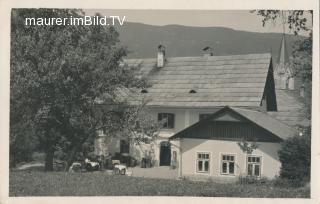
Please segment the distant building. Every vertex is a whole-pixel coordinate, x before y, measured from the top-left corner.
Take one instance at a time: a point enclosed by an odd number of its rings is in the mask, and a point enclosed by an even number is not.
[[[287,49],[285,34],[283,34],[280,46],[279,53],[277,61],[274,72],[276,88],[278,89],[287,90],[285,89],[291,90],[295,90],[295,75],[294,70],[291,63],[290,62]]]

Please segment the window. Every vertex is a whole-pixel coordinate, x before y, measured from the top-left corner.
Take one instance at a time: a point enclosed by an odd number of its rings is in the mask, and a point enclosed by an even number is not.
[[[197,163],[196,161],[197,168],[197,172],[200,173],[209,173],[210,167],[210,157],[209,153],[197,153]]]
[[[235,173],[235,155],[223,154],[221,160],[222,158],[221,163],[221,174],[232,175],[236,174]]]
[[[203,120],[204,119],[205,119],[211,115],[212,114],[199,114],[199,121]]]
[[[247,161],[247,172],[248,176],[251,176],[260,177],[261,173],[261,157],[259,156],[248,156]]]
[[[174,114],[170,113],[158,113],[158,121],[164,122],[163,123],[163,128],[172,129],[174,128]]]
[[[129,153],[130,145],[129,141],[125,140],[120,140],[120,153]]]

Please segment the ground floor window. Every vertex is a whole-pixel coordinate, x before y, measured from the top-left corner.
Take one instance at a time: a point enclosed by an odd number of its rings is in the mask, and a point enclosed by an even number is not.
[[[248,176],[252,176],[259,177],[261,176],[261,157],[259,156],[248,156],[247,161],[247,172]]]
[[[210,155],[209,153],[205,153],[201,152],[202,153],[197,153],[197,163],[196,161],[197,168],[197,172],[200,173],[209,173],[210,169]]]
[[[221,157],[221,174],[230,175],[234,175],[235,173],[235,155],[226,154],[222,154]]]

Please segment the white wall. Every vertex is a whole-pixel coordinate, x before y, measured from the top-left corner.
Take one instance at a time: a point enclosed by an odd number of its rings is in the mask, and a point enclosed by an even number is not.
[[[159,165],[160,155],[160,143],[163,141],[168,141],[168,139],[162,138],[157,139],[157,140],[150,144],[131,144],[130,149],[130,155],[131,155],[138,160],[141,161],[141,160],[144,156],[145,155],[144,152],[149,152],[151,151],[155,162],[155,166],[157,166]],[[180,145],[179,141],[170,141],[171,145],[171,160],[173,160],[173,151],[176,151],[177,153],[177,159],[179,163],[179,157],[180,151],[179,147]]]
[[[213,113],[217,110],[215,109],[205,109],[201,108],[197,109],[173,108],[152,108],[151,113],[157,120],[158,113],[171,113],[175,114],[175,124],[174,129],[162,130],[160,134],[160,136],[165,135],[164,137],[168,137],[182,130],[199,121],[199,114],[206,113],[204,114]]]
[[[220,177],[229,178],[236,177],[242,175],[246,175],[246,165],[247,155],[241,150],[237,142],[233,141],[214,140],[196,139],[185,139],[187,138],[181,140],[181,147],[183,151],[181,156],[182,158],[181,176],[203,176]],[[257,149],[253,151],[252,155],[262,156],[261,176],[271,178],[279,174],[281,163],[279,162],[277,153],[280,148],[280,143],[258,143],[259,145]],[[236,158],[235,159],[235,176],[225,175],[221,174],[221,153],[235,154]],[[210,163],[210,174],[198,173],[196,171],[196,152],[209,152],[211,156]]]
[[[217,140],[184,139],[181,144],[184,151],[182,157],[182,175],[199,175],[195,173],[195,164],[196,151],[204,151],[206,150],[212,152],[211,172],[209,176],[220,176],[220,159],[219,154],[220,152],[235,153],[237,154],[237,162],[238,166],[236,170],[243,173],[246,173],[246,157],[238,146],[236,142]],[[151,112],[156,119],[158,117],[158,113],[175,113],[175,124],[174,129],[165,129],[160,131],[159,138],[152,144],[130,145],[130,154],[139,160],[144,156],[144,152],[152,149],[154,153],[154,157],[156,161],[156,164],[159,164],[160,154],[160,142],[164,141],[168,141],[169,137],[191,125],[199,121],[199,114],[204,113],[212,113],[216,111],[216,109],[190,109],[168,108],[153,108]],[[253,153],[254,154],[263,155],[262,176],[271,177],[275,176],[278,173],[280,166],[278,159],[277,152],[279,148],[279,144],[273,143],[263,143]],[[113,154],[120,151],[120,140],[116,138],[108,140],[108,149],[111,154]],[[177,151],[179,166],[180,164],[180,142],[176,140],[171,142],[171,156],[173,151]]]
[[[156,165],[159,165],[160,153],[160,143],[163,141],[168,141],[169,137],[182,130],[199,121],[199,113],[214,113],[215,109],[190,109],[168,108],[153,108],[150,113],[157,119],[159,113],[173,113],[175,116],[175,124],[173,129],[164,129],[159,132],[159,138],[150,146],[147,146],[152,148],[154,152],[156,163]],[[180,142],[176,140],[171,141],[171,155],[173,161],[173,151],[177,151],[177,157],[178,167],[180,164]],[[134,145],[130,150],[130,154],[134,152],[138,152],[142,150],[146,150],[146,145],[142,148],[138,146]],[[141,152],[134,155],[139,159],[142,159],[138,155],[143,155]]]

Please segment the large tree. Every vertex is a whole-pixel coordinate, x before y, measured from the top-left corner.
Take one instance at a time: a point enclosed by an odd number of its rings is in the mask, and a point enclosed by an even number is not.
[[[96,129],[105,128],[109,131],[117,130],[126,112],[127,104],[116,100],[119,88],[128,88],[145,86],[144,80],[140,80],[134,77],[133,70],[119,65],[120,61],[127,51],[120,45],[115,27],[99,26],[68,25],[40,26],[25,26],[26,17],[41,18],[56,18],[83,17],[82,10],[50,9],[12,9],[11,43],[11,66],[10,123],[11,159],[17,159],[16,151],[20,148],[18,141],[28,140],[37,142],[46,155],[45,170],[53,170],[53,161],[54,153],[57,148],[62,148],[67,152],[69,165],[73,162],[75,154],[80,151],[84,142],[95,135]],[[108,101],[102,107],[97,107],[97,99]]]

